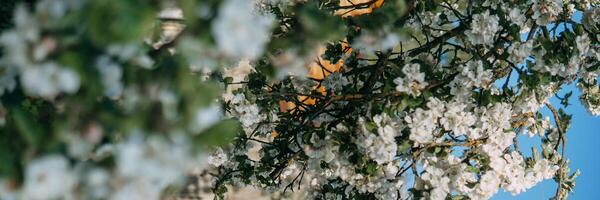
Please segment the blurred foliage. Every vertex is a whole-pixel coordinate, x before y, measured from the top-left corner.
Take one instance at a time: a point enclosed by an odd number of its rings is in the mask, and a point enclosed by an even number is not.
[[[12,16],[12,11],[15,5],[19,0],[6,0],[1,2],[0,3],[0,32],[5,29],[11,27],[12,23],[11,24]]]
[[[5,93],[0,97],[6,118],[5,124],[0,130],[0,177],[11,177],[22,181],[25,164],[30,160],[43,155],[55,153],[69,155],[69,137],[83,137],[90,125],[100,124],[104,134],[100,142],[92,145],[92,151],[105,144],[123,141],[129,133],[140,130],[150,134],[170,134],[183,131],[192,138],[193,145],[200,151],[224,144],[240,132],[238,120],[229,120],[214,124],[201,130],[192,130],[191,125],[202,122],[194,121],[198,111],[214,103],[221,94],[221,87],[218,81],[204,79],[202,75],[191,70],[187,58],[177,54],[173,55],[167,48],[154,49],[142,41],[160,24],[156,14],[162,5],[160,1],[125,0],[121,1],[92,0],[84,4],[81,9],[69,11],[61,20],[46,22],[40,36],[56,41],[57,46],[46,58],[76,72],[80,81],[79,90],[73,94],[60,94],[52,98],[46,98],[28,94],[20,88],[22,83],[18,82],[15,90]],[[104,56],[113,62],[122,75],[123,93],[117,99],[104,95],[107,88],[97,62]],[[0,3],[0,32],[13,26],[12,19],[13,11],[20,0],[5,0]],[[153,62],[149,68],[140,67],[140,61],[136,59],[137,54],[150,56]],[[190,26],[190,32],[203,31],[197,37],[205,41],[211,37],[200,27]],[[195,7],[198,1],[181,1],[184,8]],[[123,55],[131,52],[110,53],[110,49],[124,51],[131,47],[134,55]],[[200,3],[212,8],[218,6],[218,1]],[[201,19],[199,24],[207,24],[211,20]],[[186,16],[196,10],[184,9]],[[172,108],[164,101],[172,101]],[[25,1],[32,6],[36,1]],[[37,15],[33,17],[42,21]]]

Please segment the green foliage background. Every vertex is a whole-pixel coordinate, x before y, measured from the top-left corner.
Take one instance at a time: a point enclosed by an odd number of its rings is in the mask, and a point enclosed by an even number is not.
[[[143,43],[143,39],[151,33],[153,27],[159,23],[155,15],[161,2],[128,0],[120,1],[93,0],[87,2],[81,10],[70,12],[64,17],[55,21],[44,21],[44,27],[40,27],[43,37],[47,36],[57,41],[58,46],[43,62],[55,62],[65,68],[70,68],[78,74],[80,81],[79,90],[73,94],[61,94],[52,99],[47,99],[29,95],[22,90],[18,81],[16,89],[1,96],[1,104],[5,109],[6,124],[0,128],[0,177],[10,177],[20,182],[23,178],[23,170],[30,160],[43,155],[56,153],[65,155],[68,151],[67,139],[79,135],[92,123],[97,123],[102,127],[104,134],[101,142],[91,148],[96,148],[103,144],[122,141],[132,132],[140,130],[144,133],[166,137],[175,132],[183,132],[189,135],[193,144],[199,151],[229,142],[240,130],[237,120],[226,120],[206,128],[199,133],[190,130],[190,124],[197,123],[194,119],[197,110],[212,104],[221,92],[218,80],[205,81],[199,74],[190,71],[188,59],[181,55],[172,55],[164,48],[155,50]],[[124,109],[123,102],[105,96],[100,71],[94,67],[98,57],[109,56],[122,70],[122,81],[125,89],[130,86],[139,90],[141,98],[130,110]],[[131,60],[123,60],[114,55],[108,55],[107,47],[114,44],[136,44],[142,54],[149,54],[154,62],[150,69],[143,68]],[[2,0],[0,4],[0,33],[7,31],[13,26],[12,16],[18,3],[25,3],[33,14],[36,0]],[[155,88],[172,92],[176,97],[174,108],[166,108],[160,101],[148,98]],[[166,112],[176,112],[175,119],[168,118]],[[97,164],[109,167],[114,163],[110,161]],[[211,7],[218,4],[202,2]],[[23,44],[30,48],[36,48],[29,44]],[[6,50],[0,49],[0,57]]]

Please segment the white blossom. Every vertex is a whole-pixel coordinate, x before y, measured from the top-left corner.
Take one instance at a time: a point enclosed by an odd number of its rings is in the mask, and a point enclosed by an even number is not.
[[[445,174],[443,170],[432,166],[429,166],[425,169],[425,173],[421,177],[423,181],[426,181],[432,189],[428,197],[433,200],[442,200],[446,199],[446,197],[450,192],[450,178],[443,175]]]
[[[549,160],[545,159],[541,159],[543,160],[540,160],[534,165],[532,170],[535,172],[536,176],[539,180],[544,179],[549,179],[553,178],[559,167],[556,165],[551,164]]]
[[[38,66],[27,68],[24,70],[21,78],[21,83],[26,92],[31,95],[52,98],[61,93],[74,93],[79,89],[80,83],[79,77],[76,72],[70,69],[62,67],[55,63],[45,63]]]
[[[46,199],[55,199],[68,198],[72,193],[77,180],[77,178],[67,159],[59,155],[50,155],[33,160],[29,163],[25,172],[25,179],[23,189],[24,198],[27,199],[39,200]]]
[[[587,34],[583,34],[576,37],[576,46],[578,50],[580,56],[585,56],[590,50],[590,44],[591,42]]]
[[[410,128],[410,132],[409,139],[415,142],[415,146],[426,143],[432,142],[434,139],[434,131],[436,130],[437,126],[436,127],[437,118],[433,112],[429,110],[424,110],[420,108],[417,108],[414,113],[409,116],[404,117],[406,122],[407,122],[407,126]]]
[[[489,11],[487,9],[485,12],[473,15],[473,20],[470,28],[466,33],[469,39],[473,44],[478,45],[476,44],[490,45],[493,43],[495,35],[499,29],[499,20],[498,16],[494,15],[490,15]]]
[[[419,96],[421,92],[428,84],[425,80],[425,74],[420,71],[420,64],[408,64],[403,67],[402,71],[405,76],[394,79],[394,83],[397,84],[396,89],[398,91],[407,93],[414,97]]]
[[[118,144],[115,149],[116,159],[116,174],[119,179],[119,186],[115,192],[111,194],[111,199],[159,199],[162,191],[167,187],[182,181],[186,172],[190,172],[195,167],[201,166],[202,160],[190,152],[192,147],[188,142],[189,139],[179,134],[173,134],[169,138],[159,137],[145,137],[138,132],[134,132],[123,142]]]
[[[90,198],[99,199],[108,197],[111,191],[109,187],[110,179],[111,181],[111,176],[109,172],[101,168],[93,168],[89,172],[85,174],[85,182],[84,180],[86,190],[90,197]]]
[[[216,167],[217,167],[221,166],[228,161],[227,155],[224,153],[223,149],[219,148],[212,154],[208,158],[209,165],[210,164]]]
[[[101,81],[104,91],[104,95],[110,98],[116,99],[120,97],[123,92],[124,87],[121,81],[123,75],[123,71],[120,65],[112,60],[107,56],[101,56],[96,61],[96,69],[100,72],[100,76]]]
[[[489,199],[492,195],[496,194],[499,189],[501,181],[500,177],[493,171],[487,171],[486,173],[481,176],[479,184],[475,185],[475,190],[471,193],[468,194],[469,198],[474,199]]]
[[[225,54],[236,59],[244,58],[253,60],[263,53],[265,44],[269,41],[271,25],[273,21],[273,17],[265,15],[257,14],[252,11],[252,2],[245,0],[228,0],[223,3],[219,9],[218,18],[213,22],[212,33],[220,50]]]
[[[445,130],[453,132],[453,135],[457,136],[461,135],[466,134],[470,126],[472,126],[475,122],[475,117],[471,112],[465,111],[467,105],[456,102],[451,102],[447,107],[447,109],[440,121]]]
[[[246,98],[244,94],[239,93],[232,98],[231,102],[234,106],[234,110],[235,112],[234,116],[237,116],[242,125],[243,128],[248,132],[252,131],[253,127],[254,127],[262,120],[266,118],[266,116],[260,113],[259,107],[255,104],[250,103]]]
[[[532,9],[534,12],[532,18],[535,19],[537,24],[541,26],[543,26],[553,21],[555,21],[558,16],[562,10],[562,1],[558,0],[532,0],[534,4],[533,3]]]
[[[383,51],[391,49],[397,45],[398,45],[400,41],[400,37],[395,34],[388,33],[382,32],[376,33],[366,33],[362,34],[356,39],[354,43],[353,48],[364,50],[364,52],[370,53],[374,53],[376,51]]]
[[[513,24],[518,25],[516,26],[522,27],[524,26],[527,19],[522,10],[516,7],[515,7],[511,9],[509,13],[509,18]]]
[[[516,64],[523,63],[525,59],[531,55],[531,52],[533,48],[533,43],[529,41],[529,42],[520,43],[518,42],[514,43],[508,50],[509,54],[508,62],[509,61],[516,65]]]
[[[358,146],[362,148],[365,154],[379,164],[383,164],[392,161],[396,155],[397,151],[397,145],[395,141],[395,137],[398,136],[397,129],[398,128],[395,123],[391,121],[391,120],[387,114],[380,115],[376,115],[373,119],[377,127],[377,135],[367,131],[366,128],[363,128],[357,142]],[[364,126],[365,121],[358,121]]]
[[[473,61],[469,62],[464,66],[462,68],[461,75],[468,79],[470,81],[469,82],[465,84],[478,88],[487,88],[487,87],[492,81],[493,75],[492,71],[488,69],[484,69],[483,62],[478,60],[479,61]]]
[[[585,86],[583,83],[578,83],[577,86],[582,92],[580,99],[581,102],[591,115],[598,116],[600,115],[600,88],[597,84],[590,87]]]

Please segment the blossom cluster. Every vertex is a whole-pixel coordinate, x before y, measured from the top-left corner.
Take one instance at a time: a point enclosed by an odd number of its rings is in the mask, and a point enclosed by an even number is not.
[[[476,4],[461,0],[440,1],[342,0],[281,0],[165,1],[143,4],[133,1],[73,0],[40,0],[30,6],[20,5],[14,9],[13,27],[0,33],[0,199],[159,199],[167,197],[198,198],[208,191],[217,198],[233,197],[235,192],[250,188],[279,199],[489,199],[501,190],[518,195],[551,178],[558,183],[556,199],[566,199],[573,190],[578,172],[571,171],[565,151],[571,116],[565,112],[571,95],[557,96],[563,85],[577,84],[579,99],[592,115],[600,115],[600,3],[586,0],[486,0]],[[523,133],[542,143],[528,154],[518,146]],[[557,110],[549,100],[556,95],[563,106]],[[190,181],[185,178],[191,174],[199,175]],[[541,114],[543,109],[551,110],[551,115]]]
[[[269,124],[273,128],[266,130],[256,129],[237,139],[226,154],[237,158],[229,165],[216,168],[219,173],[215,178],[219,184],[212,186],[218,194],[226,184],[240,185],[235,180],[249,180],[246,184],[292,198],[291,190],[300,190],[304,198],[325,199],[488,199],[501,190],[517,195],[532,188],[544,180],[553,179],[560,183],[556,198],[565,199],[573,188],[577,172],[571,172],[561,149],[570,118],[563,110],[557,111],[549,101],[563,86],[577,81],[582,94],[580,98],[591,114],[598,115],[598,77],[599,71],[598,22],[589,19],[597,18],[598,4],[586,1],[498,1],[488,0],[479,5],[465,5],[463,1],[437,2],[406,1],[406,13],[393,14],[399,5],[385,1],[380,8],[375,1],[370,7],[368,1],[357,3],[356,13],[349,12],[346,4],[332,5],[324,3],[322,9],[332,8],[334,14],[348,20],[352,31],[320,53],[317,61],[325,72],[331,68],[320,59],[332,59],[342,65],[339,71],[330,71],[315,79],[309,70],[308,81],[298,74],[263,82],[259,81],[261,65],[270,63],[269,59],[253,64],[258,71],[247,76],[247,86],[235,89],[234,93],[242,94],[251,91],[257,97],[245,102],[259,107],[253,118],[263,118],[251,124]],[[519,134],[527,134],[543,143],[528,156],[518,147]],[[381,17],[381,12],[397,18],[401,30],[395,30],[388,24],[369,24],[362,21],[371,17]],[[257,157],[250,159],[239,150],[260,142]],[[278,5],[274,8],[284,14],[276,19],[284,21],[300,15]],[[285,24],[283,37],[294,32],[287,32],[303,24]],[[553,111],[551,116],[544,116],[540,111],[546,108]],[[245,113],[233,114],[243,121],[248,121]],[[277,121],[261,116],[277,114]],[[352,50],[340,52],[339,46]],[[336,8],[348,12],[342,15]],[[272,5],[263,1],[264,8]],[[576,18],[579,13],[584,20]],[[563,29],[557,26],[573,27]]]
[[[257,105],[247,104],[243,95],[236,95],[237,114],[246,114],[241,123],[225,119],[224,105],[218,99],[223,88],[223,79],[211,79],[209,73],[220,74],[227,68],[221,65],[234,63],[243,58],[253,60],[262,55],[271,35],[273,17],[257,10],[250,1],[200,2],[192,6],[193,14],[187,8],[175,1],[145,3],[130,1],[40,0],[25,4],[7,0],[8,7],[14,7],[9,28],[0,32],[0,138],[0,199],[12,200],[25,199],[159,199],[179,197],[179,190],[186,187],[187,178],[190,174],[213,165],[222,164],[227,157],[209,157],[207,150],[224,143],[244,129],[249,129],[264,118],[254,118],[259,111]],[[199,30],[185,20],[195,21],[211,28]],[[207,42],[201,39],[206,34],[215,40]],[[206,7],[220,7],[215,14]]]

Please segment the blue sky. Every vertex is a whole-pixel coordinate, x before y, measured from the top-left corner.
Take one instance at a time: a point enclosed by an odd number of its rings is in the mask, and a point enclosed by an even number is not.
[[[571,127],[567,130],[567,145],[566,154],[571,161],[571,165],[572,170],[579,169],[582,173],[576,180],[576,186],[574,192],[570,194],[570,199],[578,200],[589,199],[598,199],[600,196],[600,189],[598,189],[600,177],[600,157],[596,148],[600,139],[600,117],[595,117],[588,113],[585,108],[579,101],[578,97],[580,93],[573,83],[565,87],[559,92],[559,97],[569,91],[573,91],[573,95],[570,100],[573,105],[568,106],[565,111],[573,115],[573,119]],[[552,197],[555,193],[557,185],[553,180],[546,180],[527,191],[516,196],[513,196],[509,193],[501,192],[492,198],[493,200],[514,199],[520,200],[545,199]],[[530,147],[535,146],[539,146],[540,142],[538,137],[530,138],[526,135],[519,135],[520,143],[521,147],[524,152],[530,152]],[[562,107],[559,100],[554,97],[549,101],[557,108]],[[553,116],[547,108],[543,108],[541,113],[545,116]]]
[[[556,96],[550,99],[551,103],[557,108],[562,108],[568,113],[573,115],[572,123],[567,132],[567,142],[566,155],[571,161],[570,167],[573,171],[577,169],[581,170],[581,174],[576,180],[576,185],[573,193],[570,194],[569,199],[579,200],[588,199],[598,199],[600,196],[600,189],[598,189],[600,177],[600,156],[597,151],[596,146],[600,140],[600,117],[595,117],[588,113],[585,108],[580,102],[578,98],[580,94],[574,83],[562,88],[558,94],[561,96],[570,91],[574,92],[569,101],[573,105],[563,108]],[[554,196],[557,185],[553,180],[546,180],[527,191],[516,196],[512,196],[510,193],[500,192],[491,199],[495,200],[514,199],[518,200],[547,199]],[[520,149],[525,153],[531,152],[531,147],[535,146],[540,147],[540,142],[539,137],[530,138],[526,135],[519,135]],[[582,12],[576,12],[573,17],[574,21],[581,21],[582,16]],[[552,116],[552,114],[547,108],[543,108],[541,111],[544,116]],[[564,30],[563,26],[557,27],[557,35]],[[521,37],[526,37],[525,34]]]

